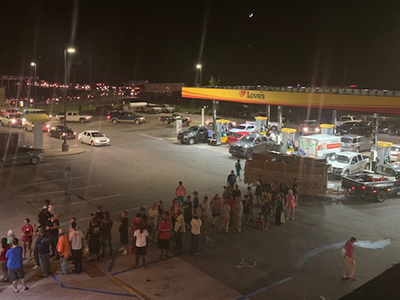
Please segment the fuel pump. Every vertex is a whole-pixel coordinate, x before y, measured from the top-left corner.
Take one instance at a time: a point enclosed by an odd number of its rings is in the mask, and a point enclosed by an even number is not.
[[[295,149],[295,134],[297,130],[292,128],[282,128],[282,140],[281,153],[293,153]]]
[[[321,134],[334,135],[334,126],[336,125],[332,124],[321,124],[320,126],[321,130]]]
[[[209,139],[209,144],[214,146],[218,146],[222,144],[227,142],[228,133],[229,127],[229,122],[228,120],[220,119],[222,120],[217,120],[215,126],[216,130],[212,133],[212,138]]]
[[[268,117],[256,116],[255,118],[256,122],[255,123],[256,131],[262,135],[266,135],[267,129],[267,123]]]
[[[382,141],[378,141],[377,146],[376,165],[378,166],[391,163],[390,162],[390,150],[393,143],[389,142]]]

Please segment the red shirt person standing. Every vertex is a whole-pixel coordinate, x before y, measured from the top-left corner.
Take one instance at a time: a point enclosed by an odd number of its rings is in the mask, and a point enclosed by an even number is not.
[[[356,265],[354,257],[354,244],[356,240],[356,238],[355,237],[351,237],[346,243],[344,248],[345,250],[345,257],[344,255],[345,262],[342,279],[353,279],[355,274],[356,266]]]
[[[165,259],[168,257],[169,243],[171,235],[172,225],[167,214],[163,214],[163,221],[159,224],[158,229],[158,239],[159,237],[158,244],[159,248],[161,251],[160,255],[160,259]],[[165,255],[164,253],[165,250]]]

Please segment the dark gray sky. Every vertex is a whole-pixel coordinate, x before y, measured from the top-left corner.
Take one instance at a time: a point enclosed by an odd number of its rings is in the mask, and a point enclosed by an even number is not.
[[[345,85],[357,84],[361,87],[399,89],[400,67],[400,3],[396,1],[278,1],[256,0],[238,1],[234,0],[216,1],[177,0],[151,1],[86,0],[76,1],[23,1],[2,0],[0,12],[0,75],[28,75],[32,70],[29,63],[33,60],[37,62],[40,77],[49,81],[62,81],[63,49],[71,44],[78,50],[73,59],[82,61],[82,66],[75,66],[76,81],[89,82],[89,61],[91,57],[93,79],[111,84],[120,84],[125,81],[135,79],[146,79],[152,82],[185,82],[193,85],[196,72],[195,67],[203,44],[201,61],[204,67],[204,78],[214,75],[225,85],[241,84],[282,85],[341,85],[346,68]],[[73,32],[73,20],[76,20],[76,34],[72,42]],[[200,42],[204,32],[204,43]]]

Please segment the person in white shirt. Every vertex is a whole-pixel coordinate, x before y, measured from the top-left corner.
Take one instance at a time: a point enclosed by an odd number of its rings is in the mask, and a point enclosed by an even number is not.
[[[135,252],[136,258],[135,267],[139,266],[140,259],[142,256],[143,265],[145,269],[146,267],[145,258],[147,246],[147,238],[149,235],[148,231],[145,229],[142,223],[140,223],[138,228],[134,233]]]
[[[199,246],[200,230],[202,225],[202,221],[201,221],[196,213],[195,215],[194,213],[193,218],[190,223],[191,227],[191,249],[192,253],[197,254],[199,253]]]
[[[84,235],[81,230],[78,229],[77,226],[76,222],[72,222],[71,225],[71,231],[69,234],[69,239],[71,247],[73,260],[75,269],[74,272],[78,274],[82,272],[82,253],[84,246]]]

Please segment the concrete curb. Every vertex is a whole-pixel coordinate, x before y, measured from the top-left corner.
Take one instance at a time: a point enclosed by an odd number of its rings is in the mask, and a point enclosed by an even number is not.
[[[80,149],[77,151],[72,151],[64,152],[51,150],[47,150],[47,152],[45,148],[45,153],[46,157],[53,157],[66,156],[82,154],[86,152],[86,150],[84,149]]]

